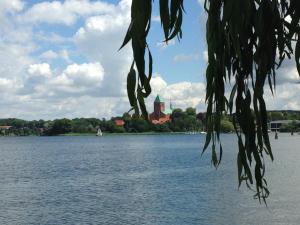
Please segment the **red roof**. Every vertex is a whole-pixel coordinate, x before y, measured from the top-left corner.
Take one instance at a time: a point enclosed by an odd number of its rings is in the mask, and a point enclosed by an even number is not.
[[[163,124],[171,120],[170,117],[171,116],[168,116],[160,118],[158,120],[154,119],[150,119],[153,124]]]
[[[0,126],[0,129],[9,129],[13,126]]]
[[[117,126],[124,126],[125,122],[123,120],[119,119],[118,119],[114,121]]]

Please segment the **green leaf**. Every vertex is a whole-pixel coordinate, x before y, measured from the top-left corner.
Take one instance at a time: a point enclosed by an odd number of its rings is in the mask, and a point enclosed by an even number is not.
[[[239,152],[237,155],[237,160],[238,174],[238,179],[239,185],[238,185],[240,188],[242,181],[242,164],[240,154]]]
[[[148,120],[148,114],[145,104],[143,95],[142,90],[140,86],[138,86],[137,92],[137,96],[139,104],[142,114],[144,118],[144,119]]]
[[[170,18],[169,11],[169,0],[160,0],[159,5],[160,3],[160,13],[161,23],[163,27],[165,39],[166,41],[169,35]]]
[[[216,166],[217,168],[218,162],[218,160],[215,148],[215,146],[213,143],[212,148],[212,162],[215,168]]]
[[[149,55],[148,53],[149,59],[149,71],[148,80],[150,83],[151,77],[152,79],[153,64],[153,58],[150,50],[148,46],[147,47],[148,51]]]
[[[299,76],[300,74],[300,60],[299,62],[300,58],[300,39],[298,39],[296,43],[295,52],[295,57],[297,69]]]
[[[118,49],[121,50],[131,39],[131,31],[133,26],[134,20],[133,22],[132,20],[130,24],[127,32],[123,42],[120,48]]]
[[[202,154],[203,154],[209,145],[211,140],[212,134],[212,132],[210,131],[208,131],[206,136],[206,140],[203,148]]]
[[[179,35],[180,39],[182,37],[181,30],[181,28],[183,20],[182,10],[179,10],[178,15],[177,19],[176,17],[174,28],[173,31],[170,35],[166,40],[167,41],[171,40],[172,39],[177,35]]]
[[[223,21],[229,21],[229,20],[231,17],[233,7],[235,3],[235,1],[233,0],[226,0],[224,3],[223,17]]]
[[[134,64],[132,64],[130,71],[128,74],[127,79],[127,93],[129,101],[131,106],[134,107],[136,106],[136,74],[135,69],[133,67]]]

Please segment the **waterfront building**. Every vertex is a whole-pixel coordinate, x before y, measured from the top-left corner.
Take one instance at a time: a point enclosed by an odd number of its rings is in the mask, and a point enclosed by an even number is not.
[[[154,102],[154,111],[150,114],[149,119],[153,124],[162,124],[167,122],[171,120],[171,116],[173,109],[171,102],[169,107],[166,107],[164,100],[160,97],[162,96],[157,95]]]
[[[8,130],[13,127],[11,126],[0,126],[0,130]]]
[[[117,126],[124,126],[125,123],[124,120],[120,119],[117,119],[115,120],[114,121]]]
[[[270,124],[270,130],[273,131],[279,131],[282,125],[286,125],[294,123],[296,124],[300,124],[300,121],[298,120],[278,120],[276,121],[271,121]]]

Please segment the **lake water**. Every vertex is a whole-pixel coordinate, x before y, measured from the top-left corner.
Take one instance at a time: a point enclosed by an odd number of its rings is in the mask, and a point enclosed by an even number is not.
[[[236,153],[235,135],[223,135],[224,156],[221,166],[217,171],[211,167],[209,151],[201,158],[204,136],[196,135],[124,136],[82,137],[10,137],[0,138],[0,224],[51,225],[99,224],[160,225],[247,225],[300,225],[300,135],[291,136],[287,134],[280,134],[279,139],[275,141],[272,134],[273,149],[276,160],[272,163],[268,161],[267,177],[271,194],[268,201],[269,209],[252,199],[253,193],[245,188],[237,189]]]

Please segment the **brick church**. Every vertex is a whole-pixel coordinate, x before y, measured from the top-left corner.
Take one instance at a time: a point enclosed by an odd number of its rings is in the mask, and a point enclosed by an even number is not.
[[[171,117],[172,111],[172,105],[170,102],[170,107],[168,108],[166,108],[165,103],[159,95],[158,94],[154,102],[154,112],[149,115],[149,117],[150,121],[154,124],[162,124],[171,120],[170,115]]]

